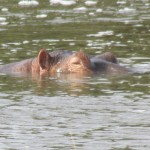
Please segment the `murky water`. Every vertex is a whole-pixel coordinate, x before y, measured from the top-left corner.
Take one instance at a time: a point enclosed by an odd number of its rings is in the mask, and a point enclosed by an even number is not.
[[[89,78],[80,78],[71,76],[59,78],[47,78],[42,80],[32,79],[29,77],[17,77],[0,74],[0,149],[9,150],[27,150],[58,150],[62,149],[67,150],[125,150],[150,150],[150,77],[149,73],[150,67],[150,56],[149,52],[150,48],[150,2],[147,0],[138,0],[134,1],[130,0],[104,0],[90,0],[79,1],[75,0],[48,0],[45,1],[41,0],[33,1],[0,0],[0,64],[4,64],[36,56],[40,49],[44,48],[50,51],[57,49],[77,50],[82,49],[88,53],[93,54],[98,54],[107,51],[111,51],[118,56],[121,64],[131,67],[141,73],[136,75],[120,78],[110,78],[97,76]]]

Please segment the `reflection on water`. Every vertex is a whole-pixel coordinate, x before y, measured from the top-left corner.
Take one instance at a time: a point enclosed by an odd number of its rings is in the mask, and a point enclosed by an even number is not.
[[[0,64],[4,64],[29,58],[35,57],[41,48],[45,48],[50,51],[57,49],[64,49],[76,51],[82,49],[90,54],[99,54],[107,51],[111,51],[118,57],[121,64],[132,68],[140,74],[137,74],[121,78],[100,76],[96,76],[81,78],[77,76],[58,76],[41,79],[29,77],[17,77],[0,74],[0,149],[28,149],[32,150],[63,149],[83,149],[87,150],[96,149],[110,150],[117,149],[133,149],[150,150],[150,143],[149,145],[150,136],[149,117],[150,113],[149,109],[150,89],[149,77],[150,63],[149,53],[150,45],[149,41],[150,25],[150,17],[149,12],[150,4],[148,0],[138,0],[134,1],[126,0],[116,0],[112,1],[108,0],[103,1],[93,0],[85,0],[81,1],[71,0],[49,0],[45,1],[41,0],[21,0],[17,1],[1,0],[0,11],[0,46],[1,50],[0,57]]]

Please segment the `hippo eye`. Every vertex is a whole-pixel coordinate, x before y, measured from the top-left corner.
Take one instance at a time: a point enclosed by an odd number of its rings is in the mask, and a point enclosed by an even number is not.
[[[72,63],[77,65],[80,64],[80,61],[74,61],[76,62],[72,62]]]
[[[72,64],[79,65],[80,63],[80,59],[76,58],[73,58],[71,61]]]

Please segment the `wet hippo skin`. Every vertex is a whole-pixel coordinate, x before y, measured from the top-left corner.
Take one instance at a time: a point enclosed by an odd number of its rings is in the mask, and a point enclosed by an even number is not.
[[[0,72],[2,73],[11,74],[15,74],[28,75],[26,74],[38,75],[42,76],[47,75],[53,75],[59,73],[67,74],[70,73],[76,73],[84,75],[88,75],[100,73],[112,75],[115,74],[126,74],[130,72],[131,71],[124,67],[119,65],[117,60],[115,56],[110,52],[107,52],[101,55],[91,56],[82,51],[73,52],[71,51],[62,51],[64,50],[50,52],[49,54],[45,49],[41,49],[39,52],[37,57],[35,58],[28,59],[18,62],[7,64],[0,67]]]

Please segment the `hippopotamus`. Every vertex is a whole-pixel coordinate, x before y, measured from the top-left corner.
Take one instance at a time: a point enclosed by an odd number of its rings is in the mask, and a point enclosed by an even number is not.
[[[74,52],[65,50],[61,50],[50,52],[50,53],[44,49],[41,49],[38,54],[35,58],[28,59],[18,62],[7,64],[0,67],[0,72],[2,73],[9,74],[22,75],[33,74],[31,75],[49,76],[62,73],[61,74],[75,73],[83,75],[87,75],[98,74],[98,73],[111,75],[122,74],[122,75],[126,74],[130,72],[130,70],[118,64],[118,60],[117,59],[111,52],[107,52],[101,55],[92,56],[87,54],[81,50],[79,51]]]

